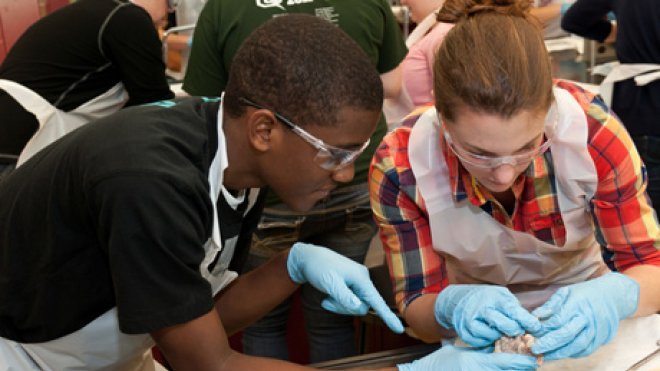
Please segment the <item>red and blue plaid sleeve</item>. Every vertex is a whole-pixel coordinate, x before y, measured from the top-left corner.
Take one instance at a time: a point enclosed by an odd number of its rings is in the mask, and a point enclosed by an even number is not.
[[[606,250],[605,255],[618,271],[624,271],[636,265],[645,264],[660,266],[660,232],[655,214],[645,193],[648,179],[644,165],[628,133],[618,118],[603,102],[600,98],[573,85],[561,84],[560,86],[572,93],[587,112],[588,134],[588,148],[595,165],[598,177],[598,186],[592,202],[592,209],[597,236],[602,236]]]
[[[387,135],[376,152],[372,161],[369,180],[372,209],[379,228],[393,285],[397,305],[402,314],[410,302],[422,294],[438,292],[448,284],[443,258],[433,250],[427,213],[417,189],[408,158],[408,140],[411,129],[402,127]]]

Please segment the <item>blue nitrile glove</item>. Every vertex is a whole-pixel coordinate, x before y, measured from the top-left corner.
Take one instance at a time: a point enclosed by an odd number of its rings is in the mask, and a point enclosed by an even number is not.
[[[399,371],[463,371],[486,370],[535,370],[538,366],[536,358],[526,355],[522,355],[510,353],[486,353],[468,349],[445,345],[445,346],[422,358],[411,363],[397,365]]]
[[[289,253],[287,264],[288,273],[293,281],[300,284],[309,283],[317,289],[329,295],[322,303],[323,308],[336,313],[348,315],[365,315],[371,306],[376,313],[393,332],[402,333],[404,329],[400,320],[391,310],[377,291],[369,277],[368,269],[363,265],[357,263],[352,260],[324,247],[299,242],[294,244]]]
[[[598,278],[560,288],[546,303],[532,312],[536,316],[543,320],[543,336],[537,338],[532,348],[532,352],[536,354],[544,354],[544,359],[553,360],[569,357],[577,358],[589,355],[602,345],[608,343],[616,333],[620,320],[632,315],[637,309],[639,298],[639,284],[634,280],[623,274],[611,272]]]
[[[506,287],[490,285],[462,284],[457,284],[448,286],[440,292],[435,302],[434,309],[436,321],[445,328],[454,330],[463,341],[472,346],[477,348],[490,345],[504,334],[511,337],[517,336],[527,332],[534,334],[541,330],[542,326],[539,320],[522,307],[517,299]]]

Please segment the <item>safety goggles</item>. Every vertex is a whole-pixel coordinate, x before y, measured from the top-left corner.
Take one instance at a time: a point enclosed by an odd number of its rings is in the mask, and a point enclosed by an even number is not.
[[[439,121],[443,123],[444,129],[444,137],[448,145],[452,151],[462,162],[476,167],[493,169],[506,164],[513,166],[525,165],[528,164],[536,158],[546,152],[550,147],[552,143],[552,138],[557,123],[558,117],[556,104],[553,103],[546,116],[544,129],[545,139],[538,147],[524,152],[506,156],[487,156],[474,153],[462,147],[453,140],[443,120],[438,116]]]
[[[271,111],[276,118],[304,140],[318,150],[314,162],[324,169],[330,171],[336,171],[346,167],[353,163],[368,146],[370,142],[369,138],[358,150],[349,150],[326,144],[321,139],[317,138],[274,110],[256,103],[246,98],[242,97],[238,100],[244,104],[259,109],[265,109]]]

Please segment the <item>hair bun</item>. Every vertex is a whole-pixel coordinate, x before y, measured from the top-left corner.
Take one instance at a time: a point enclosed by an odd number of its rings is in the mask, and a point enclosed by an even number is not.
[[[438,11],[437,18],[438,22],[451,23],[456,23],[460,21],[482,13],[491,13],[528,18],[531,5],[531,0],[446,0],[442,8]]]

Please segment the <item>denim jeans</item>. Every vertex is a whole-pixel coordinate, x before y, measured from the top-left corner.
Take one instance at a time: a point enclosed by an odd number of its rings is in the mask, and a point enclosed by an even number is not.
[[[660,207],[660,136],[638,136],[632,138],[639,153],[646,167],[648,178],[647,192],[657,212]]]
[[[294,213],[281,204],[265,209],[257,230],[253,237],[252,247],[246,265],[246,270],[254,269],[279,252],[289,248],[294,243],[298,241],[310,243],[327,247],[358,262],[363,263],[371,240],[377,230],[370,208],[367,183],[335,190],[329,198],[319,203],[311,211],[304,213]],[[310,362],[315,363],[355,355],[357,351],[354,336],[353,317],[334,314],[322,308],[320,304],[326,295],[306,284],[301,289],[305,328],[308,336],[310,352]],[[266,316],[243,331],[243,352],[248,354],[288,360],[286,333],[288,317],[292,299],[288,298]]]

